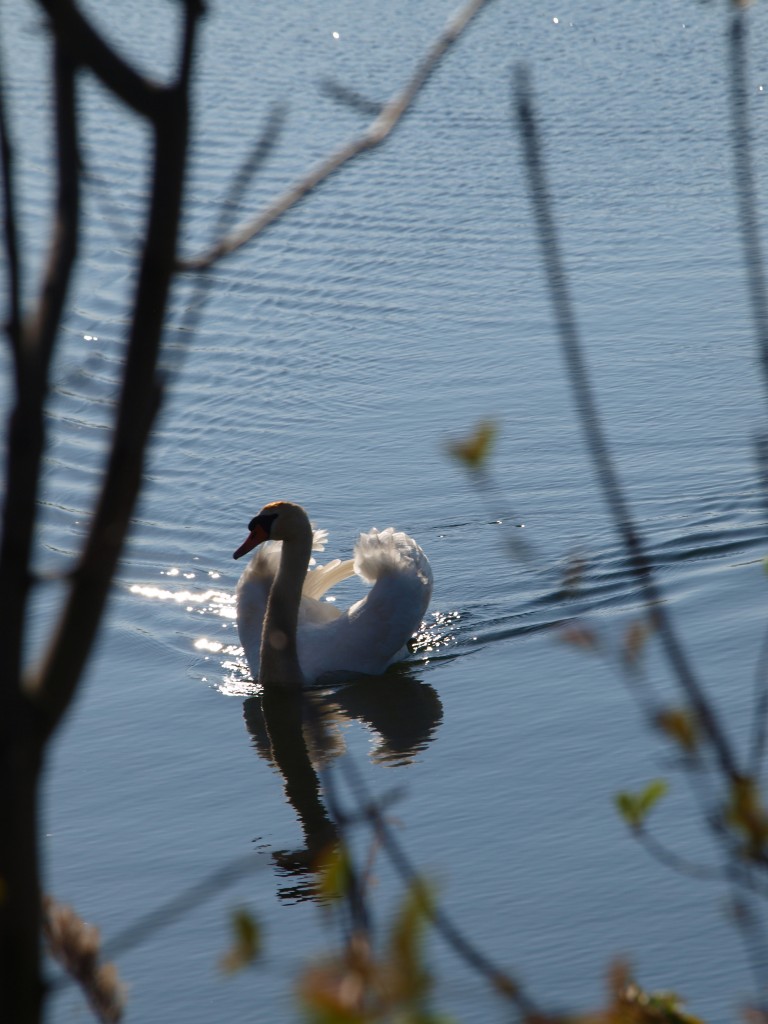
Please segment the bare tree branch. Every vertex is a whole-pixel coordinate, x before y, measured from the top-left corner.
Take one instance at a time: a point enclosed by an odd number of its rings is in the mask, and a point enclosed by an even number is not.
[[[222,204],[216,234],[223,233],[234,218],[247,188],[275,146],[282,130],[286,115],[285,105],[277,104],[272,109],[262,132],[236,172]]]
[[[39,967],[40,903],[37,843],[37,789],[45,730],[42,714],[19,688],[26,616],[31,579],[30,572],[33,533],[36,517],[40,467],[45,440],[44,413],[50,357],[76,256],[79,207],[79,191],[75,110],[75,66],[59,45],[54,43],[56,144],[58,177],[54,229],[40,296],[34,315],[20,327],[17,351],[17,388],[15,404],[10,419],[0,555],[0,615],[5,629],[0,657],[0,750],[3,785],[0,789],[0,820],[9,841],[0,844],[0,875],[5,881],[5,896],[0,902],[0,1015],[21,1022],[38,1020],[42,996]],[[13,195],[5,192],[13,220]]]
[[[406,86],[384,105],[381,111],[362,134],[343,145],[280,195],[260,214],[247,223],[242,225],[203,254],[183,261],[180,265],[181,270],[202,270],[235,251],[262,233],[288,211],[345,165],[364,152],[384,142],[407,112],[448,49],[456,42],[470,22],[490,0],[469,0],[449,21],[444,29],[417,67]]]
[[[151,115],[154,132],[153,188],[128,344],[123,381],[109,460],[91,527],[58,626],[40,667],[25,680],[25,689],[45,712],[48,734],[54,728],[70,702],[95,636],[141,483],[145,454],[150,431],[162,397],[162,383],[157,367],[167,302],[174,273],[188,139],[188,78],[194,32],[200,13],[199,5],[193,0],[187,6],[179,82],[162,90],[162,101],[153,104]]]
[[[51,350],[60,319],[76,254],[79,207],[79,187],[75,112],[74,65],[57,45],[54,58],[57,103],[56,108],[58,181],[54,232],[39,300],[34,316],[23,326],[20,338],[17,399],[10,423],[2,544],[0,548],[0,611],[5,629],[3,686],[15,687],[20,672],[24,617],[29,589],[32,535],[35,522],[39,471],[44,443],[43,409]]]
[[[161,101],[165,92],[164,88],[140,75],[101,38],[71,0],[38,0],[50,18],[54,35],[75,61],[91,69],[107,88],[138,113],[151,119],[155,113],[157,103]]]
[[[14,356],[18,389],[22,323],[21,302],[21,267],[19,256],[13,174],[13,152],[9,135],[5,108],[3,84],[0,80],[0,159],[3,181],[4,246],[7,263],[8,287],[8,317],[6,329]]]
[[[104,943],[103,954],[105,958],[112,959],[142,945],[147,939],[201,907],[206,901],[216,896],[245,876],[263,868],[264,862],[257,862],[253,853],[249,852],[231,860],[185,888],[161,905],[145,913]]]
[[[382,113],[383,103],[371,101],[354,90],[350,89],[331,79],[323,79],[319,84],[322,92],[336,102],[368,117],[376,118]]]
[[[29,373],[39,374],[38,386],[44,391],[46,387],[47,370],[63,311],[72,272],[77,256],[80,209],[80,161],[78,147],[75,102],[75,80],[76,66],[69,54],[56,40],[56,93],[58,191],[54,237],[50,250],[37,309],[25,327],[23,342],[23,359]]]

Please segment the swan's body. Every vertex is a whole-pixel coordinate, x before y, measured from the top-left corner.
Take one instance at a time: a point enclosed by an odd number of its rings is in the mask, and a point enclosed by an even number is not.
[[[240,639],[253,675],[265,686],[294,688],[314,682],[325,675],[343,673],[378,674],[408,654],[407,643],[421,624],[432,592],[432,572],[425,554],[413,539],[390,528],[380,532],[375,529],[359,537],[351,560],[309,568],[312,550],[322,550],[326,536],[325,531],[314,532],[302,507],[286,502],[276,502],[266,506],[249,524],[250,536],[235,553],[236,558],[261,544],[240,578],[237,589],[237,622]],[[344,611],[321,599],[332,586],[356,573],[373,585],[366,596]]]

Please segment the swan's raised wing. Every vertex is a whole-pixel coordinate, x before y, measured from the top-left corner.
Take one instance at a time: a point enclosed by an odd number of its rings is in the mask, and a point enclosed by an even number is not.
[[[355,570],[353,560],[343,561],[336,559],[328,563],[309,570],[306,576],[302,590],[302,597],[318,600],[330,589],[335,585],[353,575]]]
[[[308,571],[304,582],[299,612],[299,628],[309,625],[319,625],[333,621],[343,614],[335,604],[319,600],[331,587],[354,574],[353,561],[349,560],[343,562],[336,558],[325,565],[319,566]]]

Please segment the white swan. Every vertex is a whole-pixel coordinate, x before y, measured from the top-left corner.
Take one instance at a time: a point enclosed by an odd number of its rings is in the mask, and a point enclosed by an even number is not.
[[[249,536],[233,556],[236,560],[260,544],[237,585],[237,621],[239,636],[254,678],[267,687],[297,688],[330,673],[378,674],[408,653],[407,643],[418,628],[428,606],[432,588],[432,571],[425,554],[412,538],[391,528],[360,535],[354,549],[354,558],[309,569],[312,550],[323,550],[327,531],[314,531],[302,506],[282,501],[269,504],[249,523]],[[355,573],[373,585],[367,595],[344,612],[320,598],[334,585]]]

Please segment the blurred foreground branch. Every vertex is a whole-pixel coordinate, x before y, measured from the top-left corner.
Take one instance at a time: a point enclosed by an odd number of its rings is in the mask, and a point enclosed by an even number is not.
[[[96,637],[142,484],[148,447],[166,385],[159,364],[172,285],[180,269],[201,270],[248,241],[358,153],[384,142],[418,95],[443,56],[487,0],[468,2],[440,35],[407,84],[384,108],[362,137],[332,156],[251,224],[216,243],[208,255],[186,263],[179,258],[178,243],[187,167],[191,87],[197,32],[203,11],[201,0],[184,0],[173,75],[167,84],[158,84],[136,70],[111,47],[73,0],[37,0],[48,20],[51,55],[48,85],[53,97],[56,201],[49,228],[48,255],[39,288],[26,309],[22,309],[23,241],[19,238],[20,204],[15,188],[12,120],[5,106],[6,91],[0,88],[0,148],[7,308],[5,333],[13,367],[15,387],[9,424],[0,548],[0,616],[4,629],[0,659],[0,1020],[21,1024],[40,1024],[44,994],[40,957],[42,926],[38,840],[39,788],[47,744],[73,700]],[[63,598],[43,651],[25,654],[33,582],[34,539],[39,517],[39,489],[46,444],[46,416],[52,360],[66,310],[71,280],[78,265],[81,226],[80,89],[84,75],[90,75],[147,126],[151,140],[148,199],[141,237],[135,292],[124,320],[127,324],[119,398],[84,542],[71,570],[61,575]],[[237,175],[222,208],[217,230],[225,230],[229,216],[279,134],[282,115],[278,110]]]

